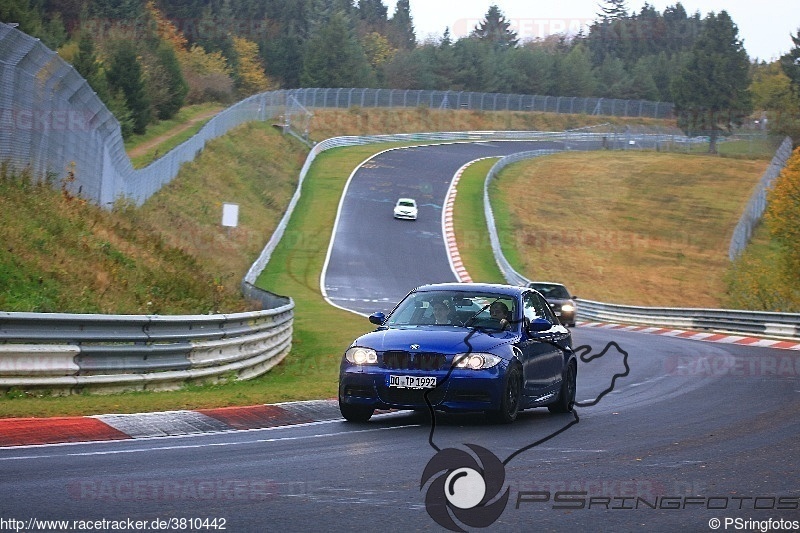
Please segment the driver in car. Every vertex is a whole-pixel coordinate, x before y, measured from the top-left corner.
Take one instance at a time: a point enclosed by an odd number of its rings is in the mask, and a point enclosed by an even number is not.
[[[445,325],[452,324],[450,313],[450,308],[448,304],[444,301],[437,301],[433,303],[433,310],[434,324],[441,324]]]

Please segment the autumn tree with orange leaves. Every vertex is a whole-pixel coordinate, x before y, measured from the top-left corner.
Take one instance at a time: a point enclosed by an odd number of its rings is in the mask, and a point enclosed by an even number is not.
[[[728,288],[727,307],[780,312],[800,312],[800,147],[794,152],[768,193],[768,205],[764,217],[765,227],[756,232],[762,236],[751,243],[742,255],[733,262],[726,276]]]
[[[786,268],[794,287],[800,291],[800,148],[796,148],[768,195],[768,206],[765,218],[772,237],[781,248]]]

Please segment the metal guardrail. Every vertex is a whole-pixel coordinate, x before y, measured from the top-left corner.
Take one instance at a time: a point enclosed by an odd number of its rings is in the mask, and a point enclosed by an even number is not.
[[[564,150],[537,150],[514,154],[502,158],[492,166],[486,177],[483,190],[484,210],[490,241],[498,267],[509,284],[523,286],[528,284],[529,280],[517,272],[508,261],[502,251],[489,196],[489,185],[497,176],[502,169],[511,164],[524,160],[558,153]]]
[[[282,298],[284,305],[268,310],[233,314],[169,316],[0,312],[0,390],[44,388],[60,394],[77,392],[86,389],[103,392],[130,390],[154,390],[179,388],[189,382],[252,378],[265,372],[284,359],[291,349],[294,302],[288,298]]]
[[[580,299],[578,307],[579,319],[606,322],[619,322],[661,327],[710,330],[794,339],[800,339],[800,314],[790,314],[736,310],[696,308],[643,307],[618,305]]]
[[[800,339],[800,314],[718,309],[626,306],[581,299],[578,304],[578,319],[626,323],[663,327],[710,330],[794,339]],[[490,239],[495,260],[508,283],[521,286],[529,284],[530,280],[515,270],[503,254],[495,223],[488,191],[491,182],[503,168],[513,163],[558,152],[558,150],[542,150],[515,154],[502,158],[488,171],[484,186],[484,207]]]

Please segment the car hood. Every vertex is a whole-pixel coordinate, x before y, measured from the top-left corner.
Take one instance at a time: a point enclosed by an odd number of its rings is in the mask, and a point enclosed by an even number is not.
[[[411,351],[411,345],[420,345],[414,351],[450,354],[468,352],[489,352],[501,345],[512,342],[517,338],[516,334],[506,331],[477,331],[473,333],[471,329],[458,327],[422,326],[423,327],[381,329],[361,336],[354,341],[353,345],[372,348],[379,352],[391,350],[398,350]]]

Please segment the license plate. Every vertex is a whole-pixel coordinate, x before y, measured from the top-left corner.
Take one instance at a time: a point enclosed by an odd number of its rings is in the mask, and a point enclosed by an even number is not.
[[[424,389],[435,388],[437,384],[437,378],[433,376],[418,376],[396,375],[389,375],[389,387],[401,388]]]

